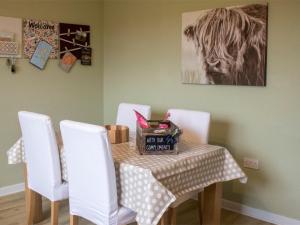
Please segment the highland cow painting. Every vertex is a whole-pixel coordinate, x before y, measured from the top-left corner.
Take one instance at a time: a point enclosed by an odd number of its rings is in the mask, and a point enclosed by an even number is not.
[[[182,18],[182,83],[201,84],[232,85],[262,86],[266,86],[266,60],[267,38],[267,5],[263,4],[255,4],[249,5],[214,9],[183,13]]]

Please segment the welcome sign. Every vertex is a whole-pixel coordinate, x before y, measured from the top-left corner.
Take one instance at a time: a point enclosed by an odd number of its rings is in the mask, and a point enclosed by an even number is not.
[[[49,58],[53,59],[57,58],[58,52],[58,23],[56,22],[41,20],[28,19],[24,19],[23,22],[23,29],[24,35],[23,33],[24,43],[24,56],[27,58],[31,58],[36,49],[37,45],[40,41],[44,41],[51,45],[52,46],[52,50],[49,56]]]

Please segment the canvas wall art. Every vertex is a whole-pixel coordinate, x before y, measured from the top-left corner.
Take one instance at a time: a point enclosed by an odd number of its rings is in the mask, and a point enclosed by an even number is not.
[[[60,58],[63,58],[64,54],[68,52],[71,52],[77,59],[81,59],[82,53],[82,48],[85,48],[90,47],[90,25],[70,24],[64,23],[60,23],[59,26],[60,32],[59,36],[60,48]]]
[[[28,19],[24,19],[23,23],[24,49],[24,56],[27,58],[31,58],[36,49],[37,45],[40,41],[44,41],[51,45],[52,47],[51,54],[50,52],[49,58],[53,59],[57,58],[58,54],[58,23],[56,22],[41,20]]]
[[[181,75],[183,83],[200,84],[233,85],[262,86],[266,86],[266,61],[267,39],[267,26],[268,8],[266,4],[254,4],[247,5],[190,12],[182,13],[182,68]]]
[[[21,18],[17,18],[7,17],[0,16],[0,57],[9,57],[20,58],[22,55],[22,20]]]

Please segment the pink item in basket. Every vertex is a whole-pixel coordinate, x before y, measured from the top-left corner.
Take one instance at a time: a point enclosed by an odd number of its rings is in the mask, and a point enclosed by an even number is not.
[[[160,123],[159,126],[159,128],[164,129],[168,129],[169,127],[169,125],[165,123]]]
[[[135,113],[137,118],[137,121],[141,128],[149,128],[150,126],[144,116],[138,112],[139,111],[134,110]]]

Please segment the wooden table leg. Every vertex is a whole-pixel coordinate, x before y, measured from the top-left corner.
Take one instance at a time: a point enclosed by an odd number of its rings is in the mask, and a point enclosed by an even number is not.
[[[160,220],[159,225],[170,225],[168,217],[169,215],[169,209],[167,209],[166,212],[165,212]]]
[[[203,225],[203,191],[199,192],[198,193],[198,208],[199,224],[202,225]]]
[[[176,212],[176,206],[175,208],[171,208],[170,206],[168,213],[168,221],[169,219],[168,223],[169,222],[168,224],[172,225],[176,225],[176,217],[177,219]]]
[[[222,183],[214,183],[204,189],[204,194],[203,215],[203,224],[206,225],[220,225],[221,215],[221,210],[222,190]]]
[[[24,169],[25,190],[25,194],[26,220],[29,221],[31,220],[30,217],[33,216],[33,223],[38,223],[42,221],[43,220],[42,205],[42,196],[39,194],[35,192],[34,192],[28,188],[27,169],[26,163]],[[27,225],[32,225],[30,224],[29,224]]]

